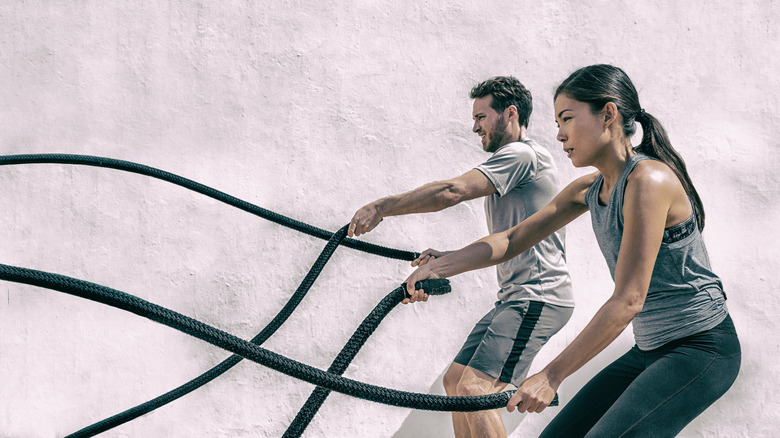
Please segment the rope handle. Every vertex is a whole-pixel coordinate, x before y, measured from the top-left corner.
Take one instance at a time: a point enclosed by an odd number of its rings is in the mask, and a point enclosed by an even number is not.
[[[427,295],[443,295],[451,292],[451,287],[449,279],[425,279],[427,280],[422,280],[415,283],[415,290],[419,290],[422,289]],[[407,292],[405,281],[401,286],[407,299],[411,296]]]

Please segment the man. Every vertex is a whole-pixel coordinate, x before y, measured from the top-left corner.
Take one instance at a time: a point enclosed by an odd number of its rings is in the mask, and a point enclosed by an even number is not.
[[[475,86],[471,91],[473,102],[473,131],[480,136],[483,150],[493,155],[484,163],[454,179],[429,183],[409,192],[380,199],[363,207],[355,213],[348,230],[349,237],[370,232],[385,217],[397,215],[438,211],[468,200],[485,196],[485,208],[489,232],[496,233],[509,229],[546,205],[558,192],[554,164],[548,151],[527,137],[527,127],[532,108],[531,93],[514,77],[495,77]],[[477,324],[444,376],[443,382],[447,394],[455,396],[483,395],[502,391],[509,382],[515,385],[523,381],[534,357],[547,340],[564,326],[572,314],[574,305],[570,278],[565,261],[563,231],[552,235],[524,253],[498,266],[497,273],[500,288],[495,306]],[[452,417],[456,437],[507,437],[499,411],[492,410],[467,413],[453,412]],[[445,253],[428,249],[412,265],[425,264],[431,258],[439,257]],[[427,296],[420,297],[414,296],[404,302],[425,301]]]

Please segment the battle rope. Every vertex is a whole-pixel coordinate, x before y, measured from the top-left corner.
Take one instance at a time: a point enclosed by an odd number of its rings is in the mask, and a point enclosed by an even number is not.
[[[278,224],[324,240],[330,239],[333,235],[327,231],[265,209],[207,186],[177,175],[145,165],[116,159],[84,155],[62,154],[24,154],[0,156],[0,165],[35,164],[43,163],[48,164],[62,164],[83,165],[115,169],[143,175],[169,182],[207,196]],[[418,257],[419,253],[394,249],[348,238],[344,240],[343,245],[357,250],[394,259],[411,261]]]
[[[298,305],[325,264],[339,244],[370,253],[390,258],[410,261],[415,259],[419,254],[415,252],[403,251],[346,238],[346,226],[341,237],[327,231],[284,216],[247,202],[212,188],[172,173],[141,164],[109,158],[84,155],[62,154],[27,154],[19,155],[0,156],[0,165],[31,164],[62,164],[83,165],[121,170],[155,178],[189,189],[273,222],[321,239],[329,239],[329,243],[318,261],[280,314],[251,341],[260,345],[276,331]],[[90,437],[137,418],[177,399],[195,390],[223,374],[242,359],[238,357],[231,357],[200,376],[160,396],[73,433],[67,438]]]
[[[169,403],[205,385],[226,372],[242,360],[242,356],[234,355],[192,380],[172,390],[153,399],[81,429],[67,436],[66,438],[82,438],[91,437],[137,418]],[[262,331],[249,342],[261,346],[288,318],[301,302],[338,246],[346,237],[348,225],[335,232],[297,289],[282,309]]]
[[[299,437],[324,402],[331,390],[382,403],[428,410],[467,411],[495,408],[481,404],[496,402],[496,395],[501,397],[496,407],[506,403],[512,392],[476,397],[445,397],[395,391],[339,377],[346,369],[359,350],[385,316],[407,295],[403,286],[388,294],[375,308],[356,331],[334,361],[326,374],[337,377],[335,383],[320,385],[312,380],[322,378],[321,371],[260,348],[261,353],[271,356],[270,364],[264,363],[257,357],[257,352],[249,348],[252,357],[240,353],[232,356],[197,378],[161,396],[71,434],[66,438],[90,437],[138,417],[193,391],[219,376],[241,361],[243,356],[287,374],[318,385],[285,433],[284,437]],[[81,155],[39,154],[30,155],[0,156],[0,165],[38,163],[79,164],[123,170],[157,178],[192,190],[279,224],[329,241],[303,281],[278,315],[252,340],[250,345],[260,345],[281,326],[300,303],[339,244],[370,253],[403,260],[413,260],[419,253],[396,250],[346,238],[347,225],[334,234],[261,208],[209,187],[167,172],[135,163],[107,158]],[[0,278],[51,288],[121,308],[175,328],[235,353],[230,347],[246,350],[245,342],[217,329],[129,295],[125,295],[160,311],[150,313],[142,308],[124,307],[118,303],[127,302],[84,295],[84,284],[117,294],[124,293],[90,283],[52,274],[0,265]],[[81,285],[81,294],[72,289],[65,290],[40,284],[31,273],[50,276]],[[394,402],[385,396],[375,399],[365,394],[373,394],[378,390],[413,398],[422,398],[427,405],[408,405],[415,400]],[[217,339],[228,339],[227,346],[220,344],[211,337],[202,337],[203,330],[190,332],[193,322],[218,333]],[[473,399],[477,406],[458,404],[451,406],[445,404],[438,408],[430,400],[442,399]],[[275,368],[279,360],[283,364],[292,363],[315,375],[310,380],[295,374],[295,370]],[[450,292],[449,283],[435,286],[427,280],[423,286],[431,295]],[[7,275],[7,269],[22,270],[26,275]],[[172,321],[158,315],[159,313],[176,315]],[[330,384],[343,385],[344,390],[328,386]],[[177,318],[187,321],[183,325],[176,322]],[[557,396],[550,405],[557,406]]]
[[[362,399],[399,407],[435,411],[450,411],[465,412],[499,408],[505,406],[514,391],[478,396],[466,396],[456,397],[399,391],[368,384],[332,374],[293,360],[258,346],[207,324],[126,293],[93,283],[57,274],[0,264],[0,279],[51,289],[104,304],[127,311],[178,330],[250,360],[290,376],[314,385]],[[403,298],[405,287],[399,287],[394,290],[399,300]],[[415,286],[426,287],[422,281]]]
[[[401,288],[389,293],[372,311],[364,320],[328,368],[327,372],[339,376],[343,374],[360,349],[389,312],[408,295],[405,289],[406,283]],[[303,405],[293,421],[284,434],[282,438],[296,438],[300,437],[330,393],[328,389],[317,386]],[[449,281],[439,286],[424,284],[427,293],[433,295],[439,295],[450,292]]]

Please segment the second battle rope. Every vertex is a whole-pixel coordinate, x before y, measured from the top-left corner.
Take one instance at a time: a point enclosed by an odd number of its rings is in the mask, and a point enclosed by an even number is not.
[[[126,293],[93,283],[57,274],[0,264],[0,279],[51,289],[104,304],[127,311],[178,330],[250,360],[306,382],[355,397],[388,405],[423,410],[468,412],[504,407],[514,391],[478,396],[466,396],[456,397],[399,391],[365,383],[332,374],[293,360],[258,346],[200,321]],[[398,287],[396,294],[405,294],[404,288]],[[426,285],[418,283],[418,287]]]

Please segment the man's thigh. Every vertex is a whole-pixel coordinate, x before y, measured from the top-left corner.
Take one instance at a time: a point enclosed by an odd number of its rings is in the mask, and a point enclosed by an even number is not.
[[[456,357],[456,361],[487,374],[502,382],[517,384],[523,380],[535,356],[549,338],[560,330],[571,316],[572,309],[531,301],[503,303],[497,307],[490,322],[485,327],[485,320],[479,322],[478,327],[482,327],[483,332],[478,344],[473,346],[473,352],[466,362],[462,356]]]
[[[479,370],[468,366],[463,366],[460,380],[458,386],[460,395],[479,395],[496,393],[502,391],[508,384],[500,381],[495,378]]]

